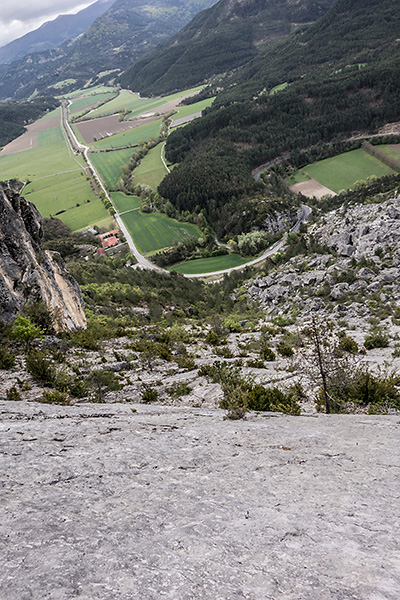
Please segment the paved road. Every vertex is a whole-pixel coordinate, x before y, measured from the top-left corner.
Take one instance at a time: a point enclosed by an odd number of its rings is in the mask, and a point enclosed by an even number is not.
[[[170,273],[170,272],[157,266],[146,258],[139,252],[114,203],[89,157],[90,147],[79,142],[73,130],[68,121],[67,114],[68,102],[62,101],[62,123],[67,136],[68,141],[74,152],[82,152],[87,162],[105,195],[115,209],[115,218],[120,229],[124,235],[131,252],[142,267],[164,273]],[[182,274],[187,278],[202,278],[223,275],[260,263],[266,258],[275,255],[283,249],[287,241],[287,233],[281,239],[265,251],[261,256],[241,265],[227,269],[213,272],[193,274]],[[301,224],[307,220],[312,210],[308,206],[302,205],[302,213],[299,219],[289,232],[294,232],[298,230]],[[274,161],[259,169],[259,173],[257,179],[262,171],[278,161]],[[160,153],[163,160],[163,145]]]

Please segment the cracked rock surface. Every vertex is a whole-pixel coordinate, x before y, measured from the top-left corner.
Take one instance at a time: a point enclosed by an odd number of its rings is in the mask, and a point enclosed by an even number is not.
[[[400,534],[399,503],[400,487],[399,416],[335,415],[292,417],[276,414],[250,415],[246,421],[222,421],[223,410],[136,405],[137,413],[124,404],[83,405],[67,407],[29,403],[0,402],[1,452],[0,540],[1,550],[0,588],[2,600],[92,599],[117,600],[240,600],[398,600],[400,585]]]

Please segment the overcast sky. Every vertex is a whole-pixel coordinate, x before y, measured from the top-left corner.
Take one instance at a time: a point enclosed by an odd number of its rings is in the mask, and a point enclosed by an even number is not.
[[[52,20],[61,14],[75,13],[84,8],[94,3],[95,0],[54,0],[0,0],[0,47],[15,39],[37,28],[46,21]]]

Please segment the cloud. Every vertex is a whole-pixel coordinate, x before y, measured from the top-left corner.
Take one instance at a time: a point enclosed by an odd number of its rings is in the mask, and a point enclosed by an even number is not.
[[[37,28],[45,22],[54,19],[60,14],[75,13],[93,3],[94,0],[89,1],[81,0],[30,0],[29,3],[25,2],[19,2],[15,0],[1,0],[0,21],[0,46],[7,44],[8,42],[21,36]]]

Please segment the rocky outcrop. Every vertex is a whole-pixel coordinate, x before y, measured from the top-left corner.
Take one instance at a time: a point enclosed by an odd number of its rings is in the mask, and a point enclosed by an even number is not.
[[[302,318],[314,313],[341,313],[347,317],[368,317],[368,299],[375,304],[397,303],[400,292],[400,196],[381,203],[343,207],[331,212],[314,225],[310,233],[322,248],[326,248],[326,253],[307,256],[296,256],[264,277],[258,277],[248,284],[247,289],[250,300],[258,302],[267,313],[272,315],[289,313],[295,310]]]
[[[0,320],[8,323],[13,321],[16,315],[26,304],[43,301],[54,314],[54,326],[57,331],[65,331],[86,327],[83,298],[78,284],[69,274],[62,259],[58,254],[45,251],[40,244],[43,236],[42,219],[35,206],[10,189],[0,189]]]

